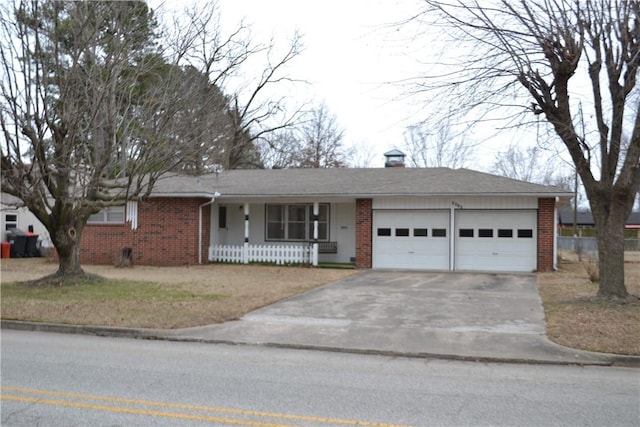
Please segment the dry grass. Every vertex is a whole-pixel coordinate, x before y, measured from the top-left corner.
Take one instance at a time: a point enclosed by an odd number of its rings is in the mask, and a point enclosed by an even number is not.
[[[54,297],[37,296],[37,289],[30,290],[23,284],[20,296],[8,291],[10,282],[33,280],[56,271],[57,265],[43,258],[2,260],[2,318],[36,321],[130,327],[176,328],[216,323],[238,318],[252,310],[355,273],[353,270],[315,269],[310,268],[225,265],[208,265],[177,268],[138,266],[131,268],[115,268],[111,266],[84,266],[87,272],[105,277],[111,285],[117,287],[118,298],[81,295],[73,292],[57,292],[60,288],[51,290]],[[589,280],[584,265],[565,253],[558,272],[538,274],[538,285],[545,309],[548,338],[562,345],[594,351],[623,354],[640,355],[640,300],[623,304],[593,300],[598,286]],[[632,261],[625,264],[626,285],[630,293],[640,296],[640,252]],[[164,296],[155,297],[154,291]]]
[[[208,265],[185,267],[160,267],[138,266],[130,268],[117,268],[110,266],[84,266],[85,271],[109,279],[104,283],[79,285],[45,290],[38,288],[29,288],[27,282],[55,272],[57,265],[43,258],[25,259],[2,259],[2,319],[8,319],[75,324],[155,328],[177,328],[217,323],[239,318],[248,312],[280,300],[353,274],[356,270],[324,269],[317,268],[228,265]]]
[[[558,272],[538,274],[538,285],[545,309],[547,336],[556,343],[569,347],[600,352],[634,355],[640,355],[640,302],[638,298],[624,302],[601,301],[595,298],[598,288],[597,283],[592,283],[589,279],[590,265],[579,261],[573,254],[562,253]],[[640,296],[640,262],[634,259],[625,263],[625,283],[631,295]]]

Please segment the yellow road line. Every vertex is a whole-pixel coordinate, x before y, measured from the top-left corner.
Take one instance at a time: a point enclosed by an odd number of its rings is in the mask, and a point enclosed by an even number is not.
[[[407,427],[394,424],[354,420],[341,419],[289,414],[237,409],[175,403],[122,398],[94,395],[64,392],[25,388],[5,386],[1,386],[0,390],[9,392],[61,397],[79,399],[149,406],[197,411],[213,412],[256,417],[304,421],[317,423],[351,425],[369,427]]]
[[[252,426],[261,427],[295,427],[287,424],[279,424],[237,419],[229,418],[188,414],[175,412],[159,411],[102,405],[59,400],[45,399],[34,397],[30,397],[7,395],[0,395],[0,400],[8,400],[31,403],[95,410],[129,414],[192,420]]]

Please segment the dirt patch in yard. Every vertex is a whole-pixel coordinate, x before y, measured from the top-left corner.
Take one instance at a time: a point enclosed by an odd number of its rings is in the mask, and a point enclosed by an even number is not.
[[[134,292],[136,286],[155,286],[160,288],[158,298],[139,300],[134,299],[117,301],[107,299],[80,300],[73,297],[61,298],[2,298],[2,318],[36,321],[128,327],[163,328],[177,328],[217,323],[239,318],[248,312],[356,273],[355,270],[280,266],[234,265],[211,264],[185,267],[164,267],[136,266],[129,268],[116,268],[112,266],[82,266],[85,271],[108,279],[127,281]],[[34,280],[57,271],[58,264],[44,258],[3,259],[1,266],[1,280],[2,284]],[[177,289],[188,292],[192,297],[183,299],[177,298],[166,299],[161,296],[163,292],[169,293]]]

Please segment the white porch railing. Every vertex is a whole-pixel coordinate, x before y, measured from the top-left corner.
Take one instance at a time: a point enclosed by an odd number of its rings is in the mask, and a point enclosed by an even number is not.
[[[208,260],[211,262],[219,261],[221,262],[244,263],[244,247],[241,245],[214,245],[209,247],[209,255]]]
[[[244,245],[214,245],[209,247],[209,262],[216,262],[242,263],[257,262],[272,262],[278,264],[284,264],[309,263],[317,266],[317,253],[314,256],[314,247],[317,252],[317,245],[259,245],[248,244]]]

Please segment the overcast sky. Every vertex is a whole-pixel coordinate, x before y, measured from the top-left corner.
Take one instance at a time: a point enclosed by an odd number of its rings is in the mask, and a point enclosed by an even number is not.
[[[392,83],[416,77],[425,71],[425,63],[443,65],[464,57],[458,44],[445,44],[446,34],[441,28],[419,28],[429,34],[412,39],[416,35],[415,28],[397,25],[415,14],[423,4],[421,0],[216,0],[220,6],[222,21],[233,29],[242,20],[250,26],[257,42],[262,38],[265,42],[274,34],[282,40],[298,32],[303,36],[304,52],[288,66],[288,76],[310,82],[291,95],[299,100],[311,102],[317,105],[324,102],[345,130],[345,145],[360,147],[360,151],[369,151],[370,163],[364,165],[360,160],[356,166],[383,167],[383,153],[394,148],[404,149],[403,135],[407,127],[431,116],[435,104],[431,99],[407,100],[402,93],[407,91]],[[482,121],[472,132],[464,135],[466,141],[470,141],[476,146],[474,154],[466,167],[491,173],[498,153],[505,152],[509,145],[516,143],[524,150],[541,142],[551,142],[545,156],[555,160],[561,174],[571,174],[573,168],[562,145],[551,143],[558,137],[552,134],[544,134],[544,126],[512,127],[505,131],[502,123]],[[181,10],[185,4],[184,0],[148,0],[154,9],[163,4],[165,10]],[[503,119],[502,112],[496,112],[498,119]],[[475,50],[473,44],[462,48]],[[447,103],[443,102],[441,108],[447,108]],[[212,0],[185,0],[204,2]]]
[[[250,26],[255,39],[267,41],[274,33],[283,45],[297,31],[303,36],[304,52],[289,64],[287,75],[308,81],[310,85],[299,85],[297,91],[291,95],[295,98],[317,104],[324,102],[345,130],[345,145],[364,147],[370,154],[371,162],[366,166],[381,167],[384,161],[383,153],[394,148],[402,149],[404,132],[407,127],[429,116],[432,104],[407,100],[402,94],[407,90],[394,83],[417,75],[421,72],[415,59],[434,61],[444,53],[437,34],[411,41],[411,30],[395,25],[418,11],[420,0],[324,0],[320,1],[280,0],[218,0],[223,23],[233,30],[242,19]],[[476,148],[474,160],[468,167],[489,172],[497,151],[509,145],[509,135],[503,135]],[[186,4],[179,0],[149,0],[154,9],[162,2],[165,9],[179,10]],[[496,132],[490,128],[466,136],[477,142]],[[514,138],[521,138],[521,133]]]
[[[223,19],[238,20],[244,17],[258,36],[266,37],[275,32],[280,36],[291,35],[297,30],[303,35],[304,53],[294,61],[289,69],[292,76],[309,81],[311,85],[307,94],[300,90],[299,96],[308,97],[317,103],[325,102],[346,132],[345,141],[346,145],[357,144],[369,146],[374,153],[371,166],[383,166],[383,152],[402,145],[402,132],[411,118],[411,110],[397,100],[399,90],[386,83],[399,80],[407,76],[409,66],[402,50],[394,41],[394,30],[388,25],[407,17],[412,12],[410,0],[335,0],[313,1],[279,0],[221,0]]]

